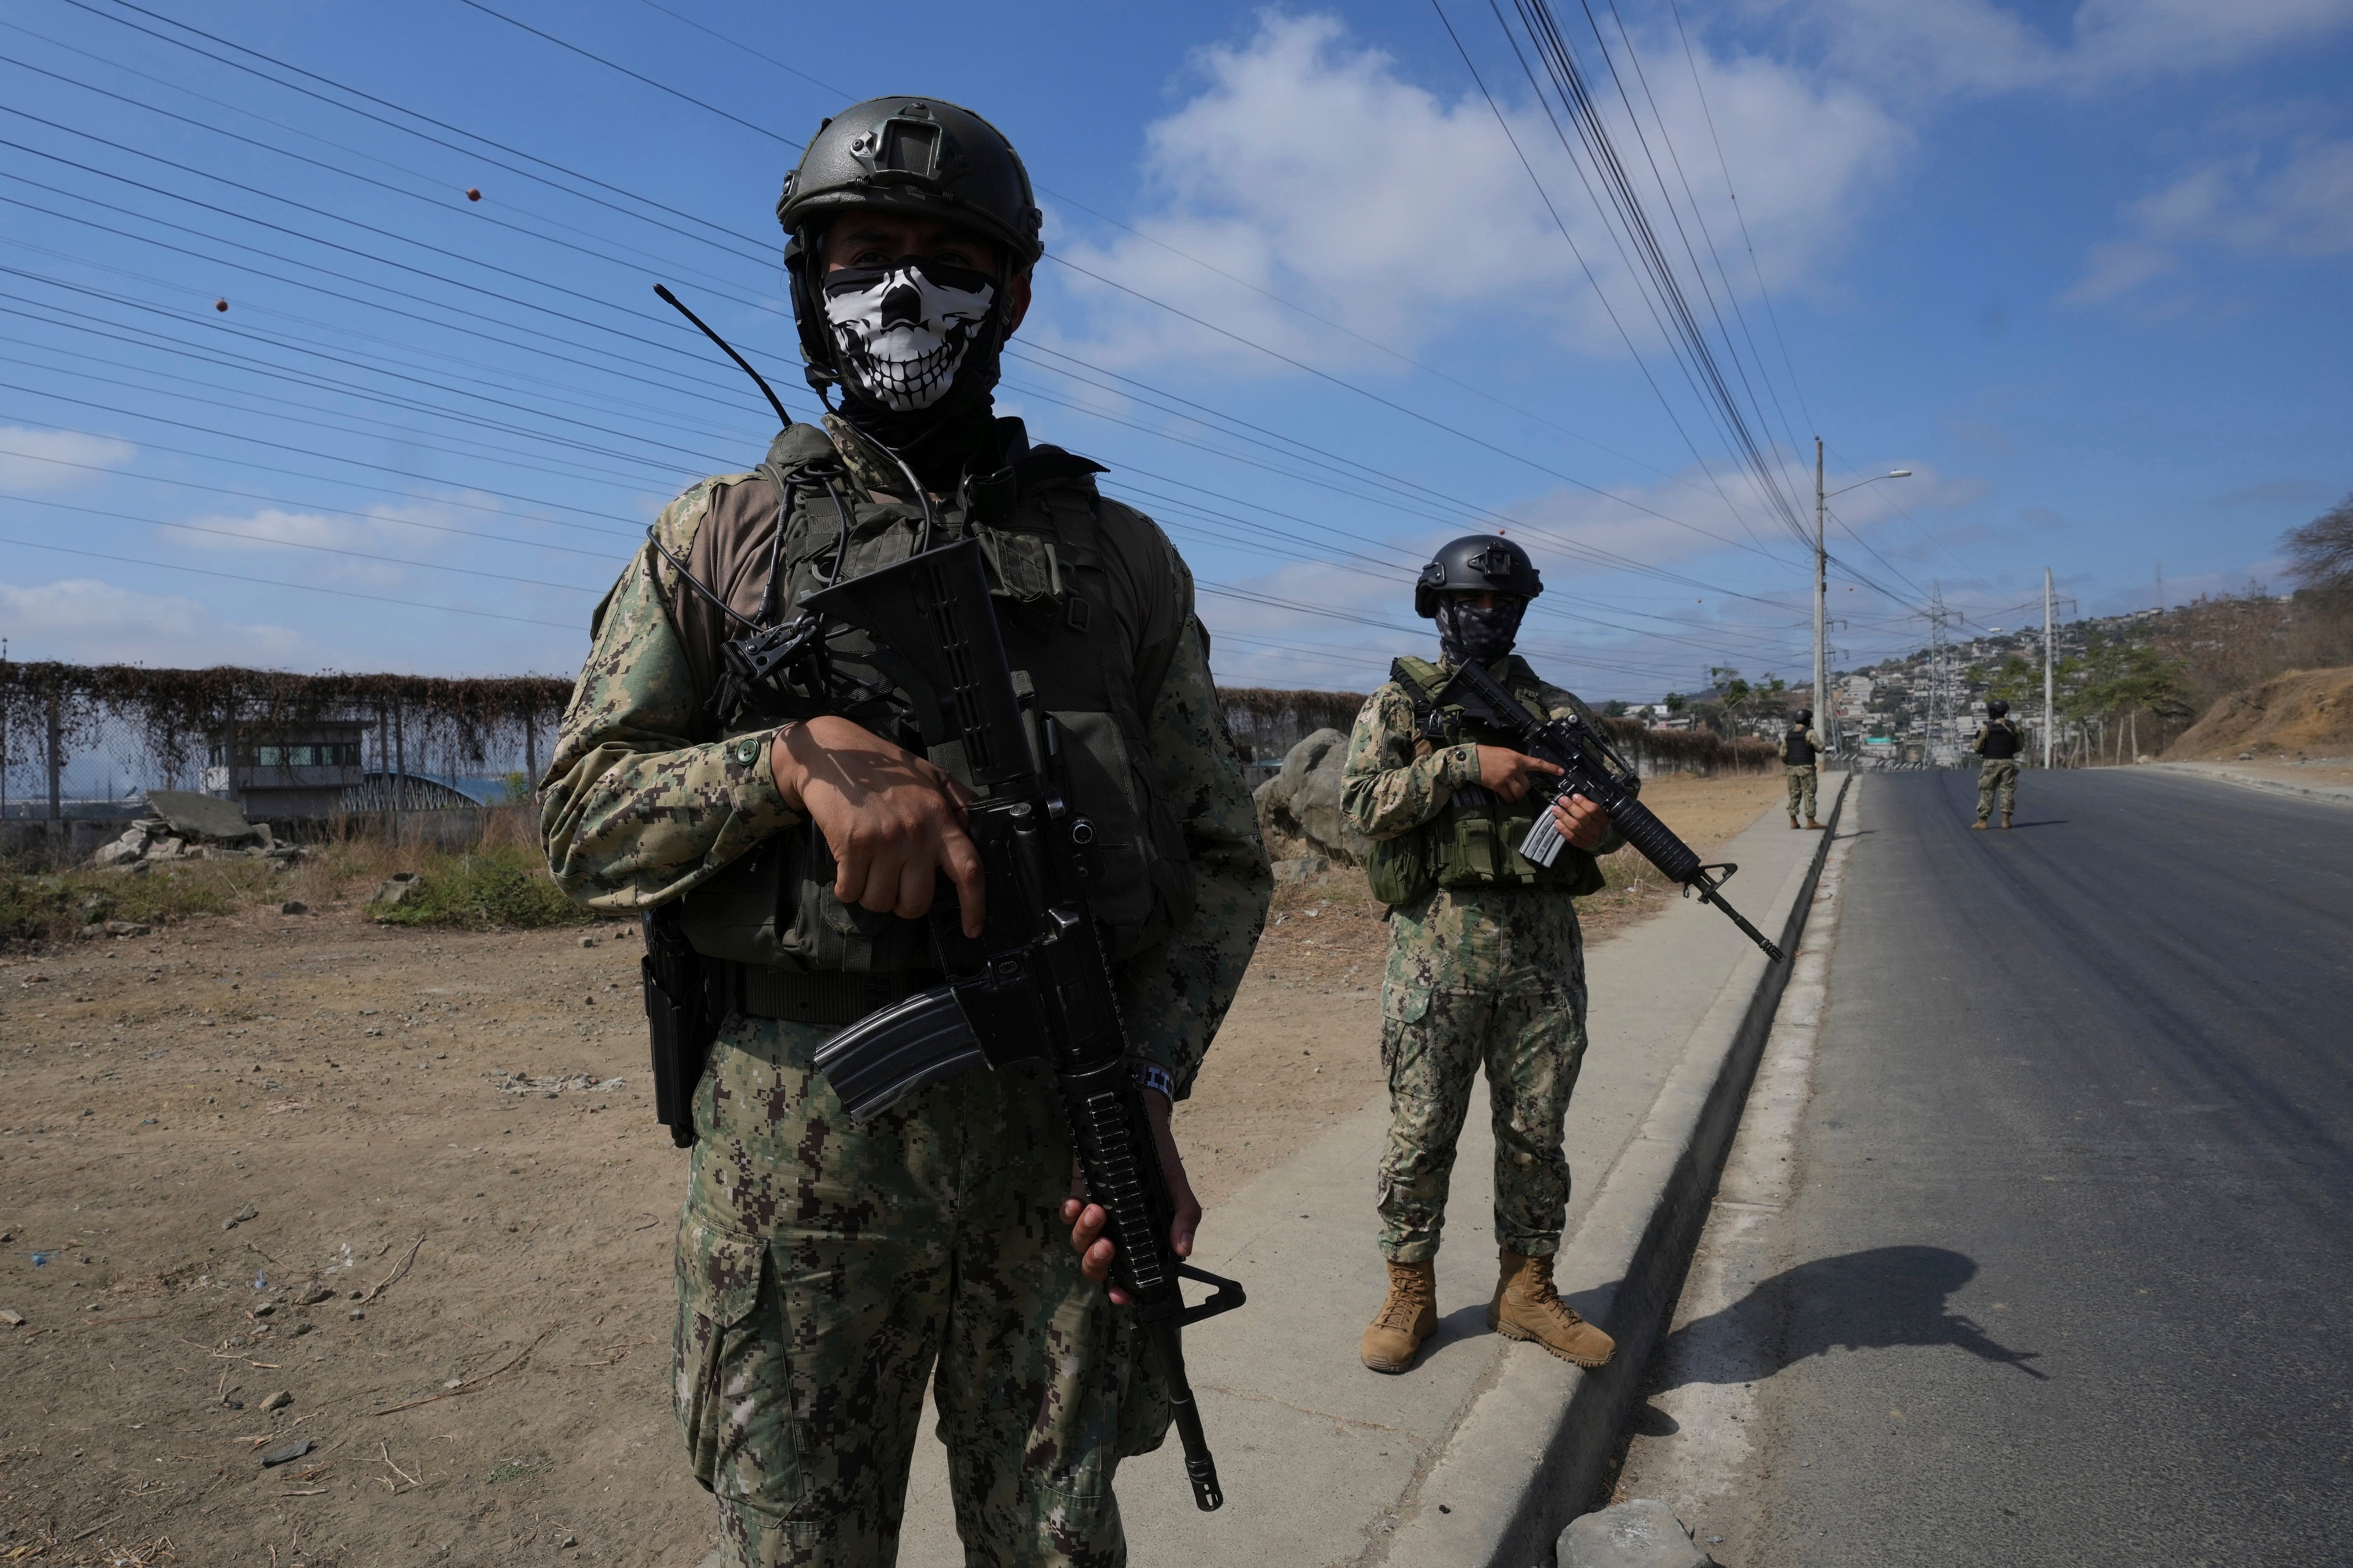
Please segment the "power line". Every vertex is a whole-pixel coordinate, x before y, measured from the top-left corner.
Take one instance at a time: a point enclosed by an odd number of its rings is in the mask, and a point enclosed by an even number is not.
[[[385,511],[369,512],[171,477],[145,474],[17,450],[0,445],[0,453],[22,461],[32,461],[93,473],[132,479],[144,483],[163,484],[260,501],[275,507],[294,508],[306,512],[339,515],[364,521],[446,533],[479,541],[589,557],[608,565],[615,558],[612,552],[497,534],[402,517]],[[457,505],[417,495],[411,498],[435,505]],[[638,530],[610,531],[635,534]]]
[[[1679,574],[1669,574],[1664,580],[1681,580],[1688,582],[1693,585],[1702,588],[1704,592],[1715,593],[1727,593],[1727,591],[1716,588],[1712,585],[1699,583],[1694,579],[1681,579]],[[1622,564],[1630,569],[1638,569],[1659,570],[1645,568],[1642,563],[1631,562],[1626,558],[1619,558],[1615,561],[1606,560],[1598,561],[1597,563],[1617,566]],[[1518,523],[1514,523],[1510,525],[1519,531],[1533,538],[1545,538],[1545,531],[1528,525]],[[1314,367],[1306,365],[1303,362],[1293,360],[1292,363],[1301,367],[1345,387],[1350,385],[1340,378],[1330,376],[1328,373],[1314,372]],[[441,278],[437,274],[427,272],[427,276],[435,278],[437,281],[450,283],[457,287],[472,289],[480,289],[480,286],[465,283],[461,280]],[[310,353],[310,350],[303,348],[288,344],[277,339],[269,338],[259,338],[258,341],[269,342],[276,346],[282,348],[292,347],[292,352],[299,353]],[[399,130],[411,134],[419,134],[411,127],[395,124],[388,121],[382,121],[380,116],[368,116],[367,118],[377,120],[382,123],[392,125],[394,129]],[[569,416],[549,413],[544,407],[535,407],[532,411],[543,417],[562,420],[565,419]],[[1620,500],[1621,504],[1633,504],[1623,502],[1621,499],[1611,495],[1607,491],[1592,486],[1582,486],[1597,494],[1612,500]],[[336,103],[333,100],[325,98],[316,93],[309,95],[320,99],[320,101],[331,104],[334,107],[349,110],[349,105]],[[1331,454],[1335,458],[1341,462],[1350,464],[1358,468],[1367,468],[1366,465],[1356,463],[1354,459],[1339,458],[1337,454]],[[1294,446],[1303,445],[1294,441],[1290,437],[1278,436],[1273,432],[1268,430],[1267,435],[1275,439],[1291,443]],[[1679,522],[1680,520],[1667,518],[1664,513],[1655,511],[1651,509],[1642,508],[1641,510],[1647,511],[1651,515],[1656,516],[1672,522]],[[401,109],[396,105],[389,105],[388,100],[371,100],[395,109],[401,113],[413,115],[415,111]],[[1556,470],[1548,470],[1554,473],[1556,478],[1559,478],[1569,483],[1582,485],[1582,481],[1574,480],[1573,477],[1560,474]],[[553,187],[565,194],[577,196],[582,194],[561,185],[556,185]],[[583,324],[590,325],[606,331],[614,331],[617,330],[595,322],[586,322]],[[1144,296],[1134,290],[1129,289],[1128,292],[1156,305],[1162,304],[1159,300],[1150,300],[1148,296]],[[159,34],[150,34],[167,43],[182,44],[181,40],[167,38]],[[1564,548],[1577,548],[1577,542],[1568,541],[1561,541],[1560,542]],[[130,9],[140,12],[144,15],[154,16],[154,13],[146,11],[142,7],[131,6]],[[206,238],[216,243],[223,243],[235,244],[237,242],[218,240],[216,237],[206,236]],[[356,89],[343,89],[341,84],[333,84],[341,90],[345,90],[353,92],[355,96],[365,97],[369,95],[357,94]],[[517,153],[517,156],[534,159],[534,161],[545,163],[545,160],[536,160],[534,155]],[[617,193],[625,195],[628,195],[628,199],[637,200],[643,200],[625,193],[618,193],[618,187],[607,187],[607,188],[614,190]],[[107,174],[105,171],[100,170],[95,172],[105,177],[121,179],[124,177]],[[459,131],[453,127],[449,127],[457,134],[472,137],[474,133]],[[1720,542],[1731,543],[1738,547],[1736,541],[1725,541],[1719,536],[1709,536],[1715,538]],[[544,438],[537,432],[524,432],[533,439],[540,439]],[[1405,408],[1400,405],[1392,405],[1392,406],[1398,407],[1400,411],[1412,415],[1414,411]],[[299,71],[300,68],[286,67],[283,62],[272,62],[280,65],[280,68],[290,69]],[[586,178],[572,171],[563,171],[573,178]],[[413,384],[421,382],[423,378],[412,376],[407,378]],[[1229,460],[1236,460],[1233,454],[1219,452],[1220,456],[1225,457]],[[1194,317],[1188,318],[1206,327],[1209,327],[1208,323],[1200,321],[1200,318]],[[104,13],[95,12],[92,7],[82,5],[78,7],[86,10],[93,10],[93,14],[104,16]],[[204,54],[208,58],[218,58],[218,57],[210,55],[209,51],[198,50],[198,54]],[[132,237],[139,238],[144,243],[158,243],[143,237]],[[296,262],[292,265],[306,267],[311,267],[314,264],[300,262]],[[1451,498],[1444,498],[1440,497],[1440,504],[1449,504]],[[1620,629],[1634,633],[1635,629],[1629,627],[1617,627],[1613,629]],[[138,150],[134,148],[124,148],[123,150],[136,154]],[[461,395],[469,396],[480,396],[477,393],[469,392]],[[315,73],[301,73],[312,76],[312,79],[322,80],[326,79],[315,77]],[[158,221],[148,218],[146,215],[140,215],[143,221]],[[1304,480],[1304,482],[1311,482],[1322,485],[1324,481],[1317,480]],[[295,84],[279,82],[278,85],[291,87]],[[265,75],[263,79],[277,81],[276,78],[269,78]],[[1083,365],[1085,362],[1073,360],[1071,363]],[[175,26],[185,27],[185,24],[171,23]],[[572,421],[576,425],[586,424],[586,421]],[[612,259],[608,255],[600,258],[608,261]],[[244,46],[226,46],[232,47],[242,49]],[[707,240],[707,233],[697,237]],[[549,311],[548,313],[562,315],[564,312],[554,311]],[[108,144],[121,148],[121,143],[110,143]],[[1427,420],[1427,416],[1414,416]],[[223,63],[237,65],[235,61],[224,61]],[[232,216],[242,216],[231,213],[224,215]],[[1441,426],[1437,426],[1443,429],[1451,429],[1451,427]],[[469,150],[462,150],[467,152],[469,156],[475,155]],[[428,117],[418,116],[417,118],[425,119],[431,122]],[[480,290],[495,294],[496,290]],[[357,283],[360,279],[353,279],[348,280]],[[365,286],[373,289],[378,286],[371,284]],[[643,316],[644,312],[628,312]],[[399,472],[399,470],[386,469],[383,471]],[[1758,600],[1759,603],[1770,603],[1770,601],[1763,600]],[[120,18],[108,17],[108,19],[120,21]],[[238,68],[242,69],[250,68],[239,65]],[[533,237],[545,240],[545,236]],[[173,421],[169,423],[185,424],[185,422]],[[1230,416],[1217,416],[1220,418],[1230,418]],[[1147,430],[1147,433],[1157,434],[1165,434],[1160,432],[1151,432]],[[315,285],[302,285],[301,286],[315,288]],[[1208,328],[1214,331],[1223,331],[1223,329]],[[1110,279],[1100,279],[1106,283],[1110,283]],[[1110,284],[1113,287],[1124,287],[1117,284]],[[285,446],[281,443],[271,443],[272,445]],[[560,166],[551,164],[547,166],[560,168]],[[239,263],[229,263],[229,265],[244,265]],[[623,336],[629,336],[634,334],[622,333]],[[542,280],[534,279],[531,281],[537,282]],[[488,12],[489,7],[480,7]],[[338,216],[339,215],[329,214],[330,216]],[[168,18],[157,18],[161,20],[168,21]],[[237,182],[226,182],[234,185]],[[1502,452],[1503,448],[1492,448]],[[1235,423],[1246,424],[1246,422],[1236,421]],[[1516,459],[1518,460],[1532,461],[1531,459]],[[413,270],[422,271],[425,269],[417,268]],[[381,368],[380,364],[371,368]],[[79,400],[87,404],[89,400]],[[1508,456],[1517,456],[1513,454],[1504,453]],[[226,45],[226,40],[216,40],[222,42]],[[511,276],[521,276],[516,274],[510,273]],[[354,220],[339,220],[342,221],[350,222]],[[1438,423],[1434,421],[1429,421],[1434,425]],[[1368,472],[1377,472],[1377,470],[1368,470]],[[1304,478],[1301,476],[1292,476],[1295,478]],[[1492,514],[1500,517],[1504,514]],[[67,126],[66,130],[69,131],[72,129]],[[533,175],[534,180],[541,177]],[[1701,532],[1705,533],[1705,530],[1700,530]],[[1646,634],[1635,633],[1635,635],[1648,635]],[[550,243],[560,243],[562,242],[550,241]],[[199,31],[195,29],[187,29],[191,31]],[[1543,465],[1535,465],[1542,468]],[[214,208],[215,212],[222,209]],[[438,140],[432,138],[426,138],[429,140]],[[148,417],[142,415],[138,417]],[[1233,432],[1226,432],[1230,436]],[[244,140],[251,141],[250,137]],[[132,182],[134,185],[138,182]],[[173,194],[167,192],[160,194]],[[511,229],[514,226],[508,226]],[[98,140],[104,141],[103,137]],[[258,56],[256,58],[268,58]],[[778,140],[790,140],[782,138]],[[321,209],[309,209],[316,211]],[[517,231],[527,233],[529,231]],[[500,401],[498,400],[485,400],[489,401]],[[148,30],[139,29],[143,32]],[[209,37],[211,35],[200,35]],[[676,89],[669,89],[674,92]],[[437,123],[447,123],[445,122],[433,122]],[[314,163],[317,160],[311,160]],[[86,220],[74,220],[78,221],[88,221]],[[544,310],[544,306],[539,308]],[[605,351],[594,351],[601,353]],[[1352,388],[1350,390],[1361,390]],[[1208,411],[1214,414],[1215,411]],[[264,74],[258,72],[254,74]],[[650,204],[656,205],[660,204]],[[1229,337],[1234,335],[1229,333]],[[1092,369],[1097,367],[1087,367]],[[683,451],[682,447],[678,449]],[[1610,623],[1600,623],[1607,625]],[[51,121],[52,124],[57,123]],[[447,142],[442,145],[448,145]],[[67,215],[58,215],[62,216]],[[396,374],[397,373],[388,373]],[[187,47],[183,44],[182,47]],[[1748,597],[1756,597],[1752,595]],[[130,24],[123,24],[129,26]]]
[[[1278,306],[1364,344],[1408,366],[1445,382],[1505,411],[1589,446],[1605,454],[1644,468],[1671,482],[1696,489],[1689,481],[1570,428],[1350,327],[1110,215],[1066,193],[1041,183],[1035,185],[1039,193],[1262,298]],[[847,100],[850,93],[654,0],[639,0],[644,5],[731,47]]]
[[[548,621],[501,613],[420,602],[301,583],[294,583],[20,539],[0,536],[0,543],[155,569],[206,576],[295,591],[320,594],[398,606],[557,628],[575,632],[581,629],[576,623]]]
[[[1735,542],[1594,485],[1386,397],[1259,342],[1050,253],[1045,259],[1157,308],[1188,322],[1440,431],[1585,490],[1725,543]],[[520,21],[477,0],[459,0],[466,5],[686,103],[799,152],[804,144],[540,28]]]
[[[123,521],[269,548],[296,549],[380,563],[580,594],[602,594],[603,588],[528,578],[484,570],[385,555],[296,540],[267,538],[233,530],[210,528],[0,490],[0,499],[87,515]]]

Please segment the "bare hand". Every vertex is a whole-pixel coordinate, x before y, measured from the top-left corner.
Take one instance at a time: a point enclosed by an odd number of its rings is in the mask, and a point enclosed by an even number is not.
[[[943,770],[841,717],[821,716],[786,729],[772,747],[772,770],[787,805],[810,816],[823,834],[839,867],[833,892],[845,903],[908,919],[921,918],[932,909],[937,875],[944,872],[957,890],[965,936],[979,937],[985,911],[984,871],[978,853],[963,828],[966,793]]]
[[[1571,846],[1581,850],[1590,850],[1600,842],[1609,826],[1606,812],[1581,795],[1567,795],[1556,799],[1551,808],[1555,827]]]
[[[1170,1103],[1159,1091],[1148,1089],[1142,1094],[1175,1211],[1168,1244],[1177,1258],[1188,1258],[1203,1210],[1193,1194],[1169,1125]],[[1082,1272],[1091,1280],[1102,1284],[1108,1280],[1116,1253],[1115,1244],[1103,1235],[1109,1215],[1100,1205],[1083,1202],[1083,1185],[1078,1172],[1074,1169],[1071,1195],[1061,1208],[1062,1222],[1071,1226],[1071,1245],[1082,1256]],[[1124,1290],[1113,1285],[1109,1291],[1114,1304],[1129,1305],[1131,1299]]]
[[[1501,747],[1480,745],[1476,748],[1482,784],[1506,802],[1517,802],[1528,793],[1532,774],[1559,775],[1564,770],[1553,763]]]

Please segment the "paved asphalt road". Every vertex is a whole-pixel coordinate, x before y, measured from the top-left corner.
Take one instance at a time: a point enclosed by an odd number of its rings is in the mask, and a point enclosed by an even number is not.
[[[1778,1342],[1780,1369],[1758,1384],[1757,1536],[1733,1560],[1746,1568],[1916,1563],[2348,1563],[2353,1552],[2353,810],[2143,770],[2025,774],[2016,829],[1973,834],[1974,775],[1957,772],[1871,776],[1850,868],[1794,1202],[1777,1222],[1783,1271],[1739,1305]]]

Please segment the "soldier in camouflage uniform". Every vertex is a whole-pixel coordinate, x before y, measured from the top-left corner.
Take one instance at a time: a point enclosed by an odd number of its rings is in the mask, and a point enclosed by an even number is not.
[[[989,405],[999,349],[1027,305],[1039,220],[1018,157],[986,121],[946,103],[886,98],[845,110],[814,138],[778,208],[809,379],[840,411],[782,432],[757,470],[705,479],[670,505],[594,617],[590,649],[542,791],[544,845],[560,885],[586,906],[676,921],[726,1013],[691,1104],[694,1147],[677,1244],[676,1405],[699,1480],[716,1494],[728,1564],[881,1565],[894,1562],[904,1489],[929,1381],[968,1563],[1117,1566],[1126,1556],[1112,1481],[1120,1458],[1157,1447],[1169,1415],[1150,1348],[1103,1286],[1113,1257],[1098,1209],[1071,1201],[1073,1154],[1050,1077],[1040,1064],[962,1073],[854,1124],[812,1058],[838,1026],[939,980],[923,918],[944,875],[976,932],[984,884],[958,820],[960,752],[924,752],[903,694],[855,633],[831,638],[840,711],[751,673],[747,657],[810,590],[965,535],[981,541],[1016,680],[1062,724],[1073,803],[1097,824],[1103,874],[1091,900],[1114,958],[1121,1004],[1178,1211],[1171,1245],[1185,1254],[1199,1215],[1166,1127],[1169,1100],[1185,1097],[1259,936],[1272,879],[1215,689],[1185,563],[1150,520],[1096,494],[1092,462],[1029,440]]]
[[[1812,728],[1813,710],[1800,709],[1780,748],[1787,775],[1788,812],[1791,829],[1800,828],[1799,813],[1802,807],[1805,827],[1821,829],[1824,826],[1816,817],[1819,779],[1819,756],[1824,743],[1820,731]]]
[[[1606,818],[1591,802],[1569,796],[1555,811],[1567,845],[1552,868],[1528,862],[1516,849],[1534,819],[1530,775],[1560,770],[1492,742],[1445,697],[1450,672],[1470,659],[1487,667],[1527,705],[1549,716],[1587,711],[1573,695],[1542,681],[1511,650],[1525,607],[1542,584],[1525,552],[1501,536],[1472,536],[1445,545],[1417,584],[1416,611],[1440,624],[1441,660],[1400,659],[1357,718],[1343,774],[1343,809],[1376,845],[1367,868],[1374,895],[1388,905],[1393,935],[1383,992],[1382,1052],[1393,1116],[1377,1187],[1389,1292],[1362,1339],[1362,1362],[1380,1373],[1404,1373],[1437,1323],[1434,1268],[1455,1149],[1479,1070],[1487,1073],[1495,1147],[1494,1219],[1501,1264],[1488,1326],[1590,1368],[1608,1362],[1614,1342],[1562,1301],[1551,1278],[1571,1184],[1562,1143],[1565,1114],[1586,1047],[1587,998],[1576,898],[1603,885],[1595,854],[1615,844]]]
[[[2024,736],[2017,724],[2008,717],[2009,703],[1997,698],[1988,704],[1988,722],[1980,728],[1972,743],[1972,750],[1982,757],[1974,830],[1985,830],[1998,796],[2002,827],[2009,830],[2012,825],[2020,763],[2018,760],[2024,748]]]

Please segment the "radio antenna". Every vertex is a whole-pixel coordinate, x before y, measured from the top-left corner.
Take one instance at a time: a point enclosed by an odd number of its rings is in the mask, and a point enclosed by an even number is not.
[[[774,409],[782,426],[789,426],[793,422],[776,393],[748,361],[688,307],[665,284],[656,283],[654,289],[659,297],[680,312],[733,361],[757,385]]]

